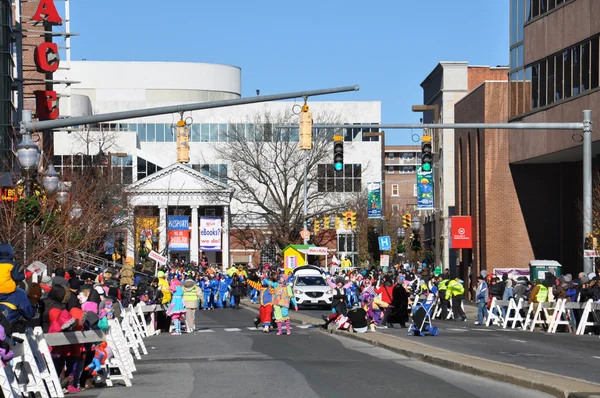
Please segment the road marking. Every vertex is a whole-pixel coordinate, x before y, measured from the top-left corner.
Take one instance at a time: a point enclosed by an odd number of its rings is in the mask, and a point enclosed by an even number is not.
[[[314,325],[306,324],[304,325],[297,325],[298,328],[303,329],[307,329],[316,327]]]
[[[242,330],[238,328],[237,328],[225,328],[224,331],[229,332],[238,332]]]
[[[456,331],[465,332],[469,331],[466,329],[462,329],[448,328],[450,329],[446,329],[450,331]]]
[[[527,341],[515,339],[509,339],[509,341],[517,342],[522,343],[527,343]]]
[[[249,330],[255,331],[262,330],[256,327],[247,327],[248,331]]]
[[[211,329],[203,329],[201,330],[197,330],[197,332],[202,333],[211,333],[215,331]]]
[[[592,356],[592,358],[599,359],[600,359],[600,357],[598,356]]]
[[[473,331],[484,331],[489,332],[494,330],[492,329],[485,329],[475,328],[470,329]]]

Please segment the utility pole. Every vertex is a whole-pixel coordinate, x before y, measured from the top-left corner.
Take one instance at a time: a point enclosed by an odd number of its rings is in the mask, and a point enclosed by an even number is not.
[[[385,131],[381,130],[383,131],[364,133],[363,136],[366,137],[380,137],[379,141],[381,145],[381,187],[380,185],[381,195],[380,194],[381,201],[382,215],[381,219],[382,223],[381,228],[381,236],[387,236],[385,213],[386,215],[385,200],[385,143]]]

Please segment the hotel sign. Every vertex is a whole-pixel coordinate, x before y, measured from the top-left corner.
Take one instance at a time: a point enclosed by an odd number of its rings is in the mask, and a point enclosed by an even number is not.
[[[51,37],[36,47],[34,51],[34,59],[38,72],[50,75],[57,71],[60,63],[58,45],[52,42],[51,35],[47,35]],[[58,100],[56,91],[52,90],[36,90],[34,94],[36,98],[36,112],[39,120],[50,120],[57,119],[59,115]],[[44,28],[50,30],[51,26],[62,25],[62,19],[59,15],[53,0],[40,0],[32,21],[39,22],[50,28]]]

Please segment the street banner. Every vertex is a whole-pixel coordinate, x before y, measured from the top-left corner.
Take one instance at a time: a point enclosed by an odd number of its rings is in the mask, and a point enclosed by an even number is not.
[[[368,219],[375,219],[382,217],[381,192],[381,182],[371,182],[367,184],[368,196]]]
[[[189,216],[168,216],[168,251],[190,251],[190,241],[189,220]]]
[[[200,250],[205,251],[222,251],[222,233],[221,218],[200,218]]]
[[[451,216],[451,248],[456,249],[472,249],[472,216]]]
[[[434,210],[434,185],[433,170],[427,171],[423,171],[419,165],[416,172],[417,186],[417,210]]]

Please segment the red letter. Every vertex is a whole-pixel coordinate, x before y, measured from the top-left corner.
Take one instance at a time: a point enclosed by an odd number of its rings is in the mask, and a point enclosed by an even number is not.
[[[36,99],[36,104],[37,116],[39,120],[53,120],[58,118],[59,114],[57,95],[56,91],[47,91],[39,90],[34,92]]]
[[[58,13],[53,0],[40,0],[40,1],[35,14],[33,15],[32,20],[35,21],[46,22],[52,25],[60,25],[62,22],[62,20]]]
[[[38,72],[43,73],[53,73],[58,69],[59,65],[59,58],[58,47],[56,43],[50,42],[44,42],[36,47],[34,51],[34,59]]]

